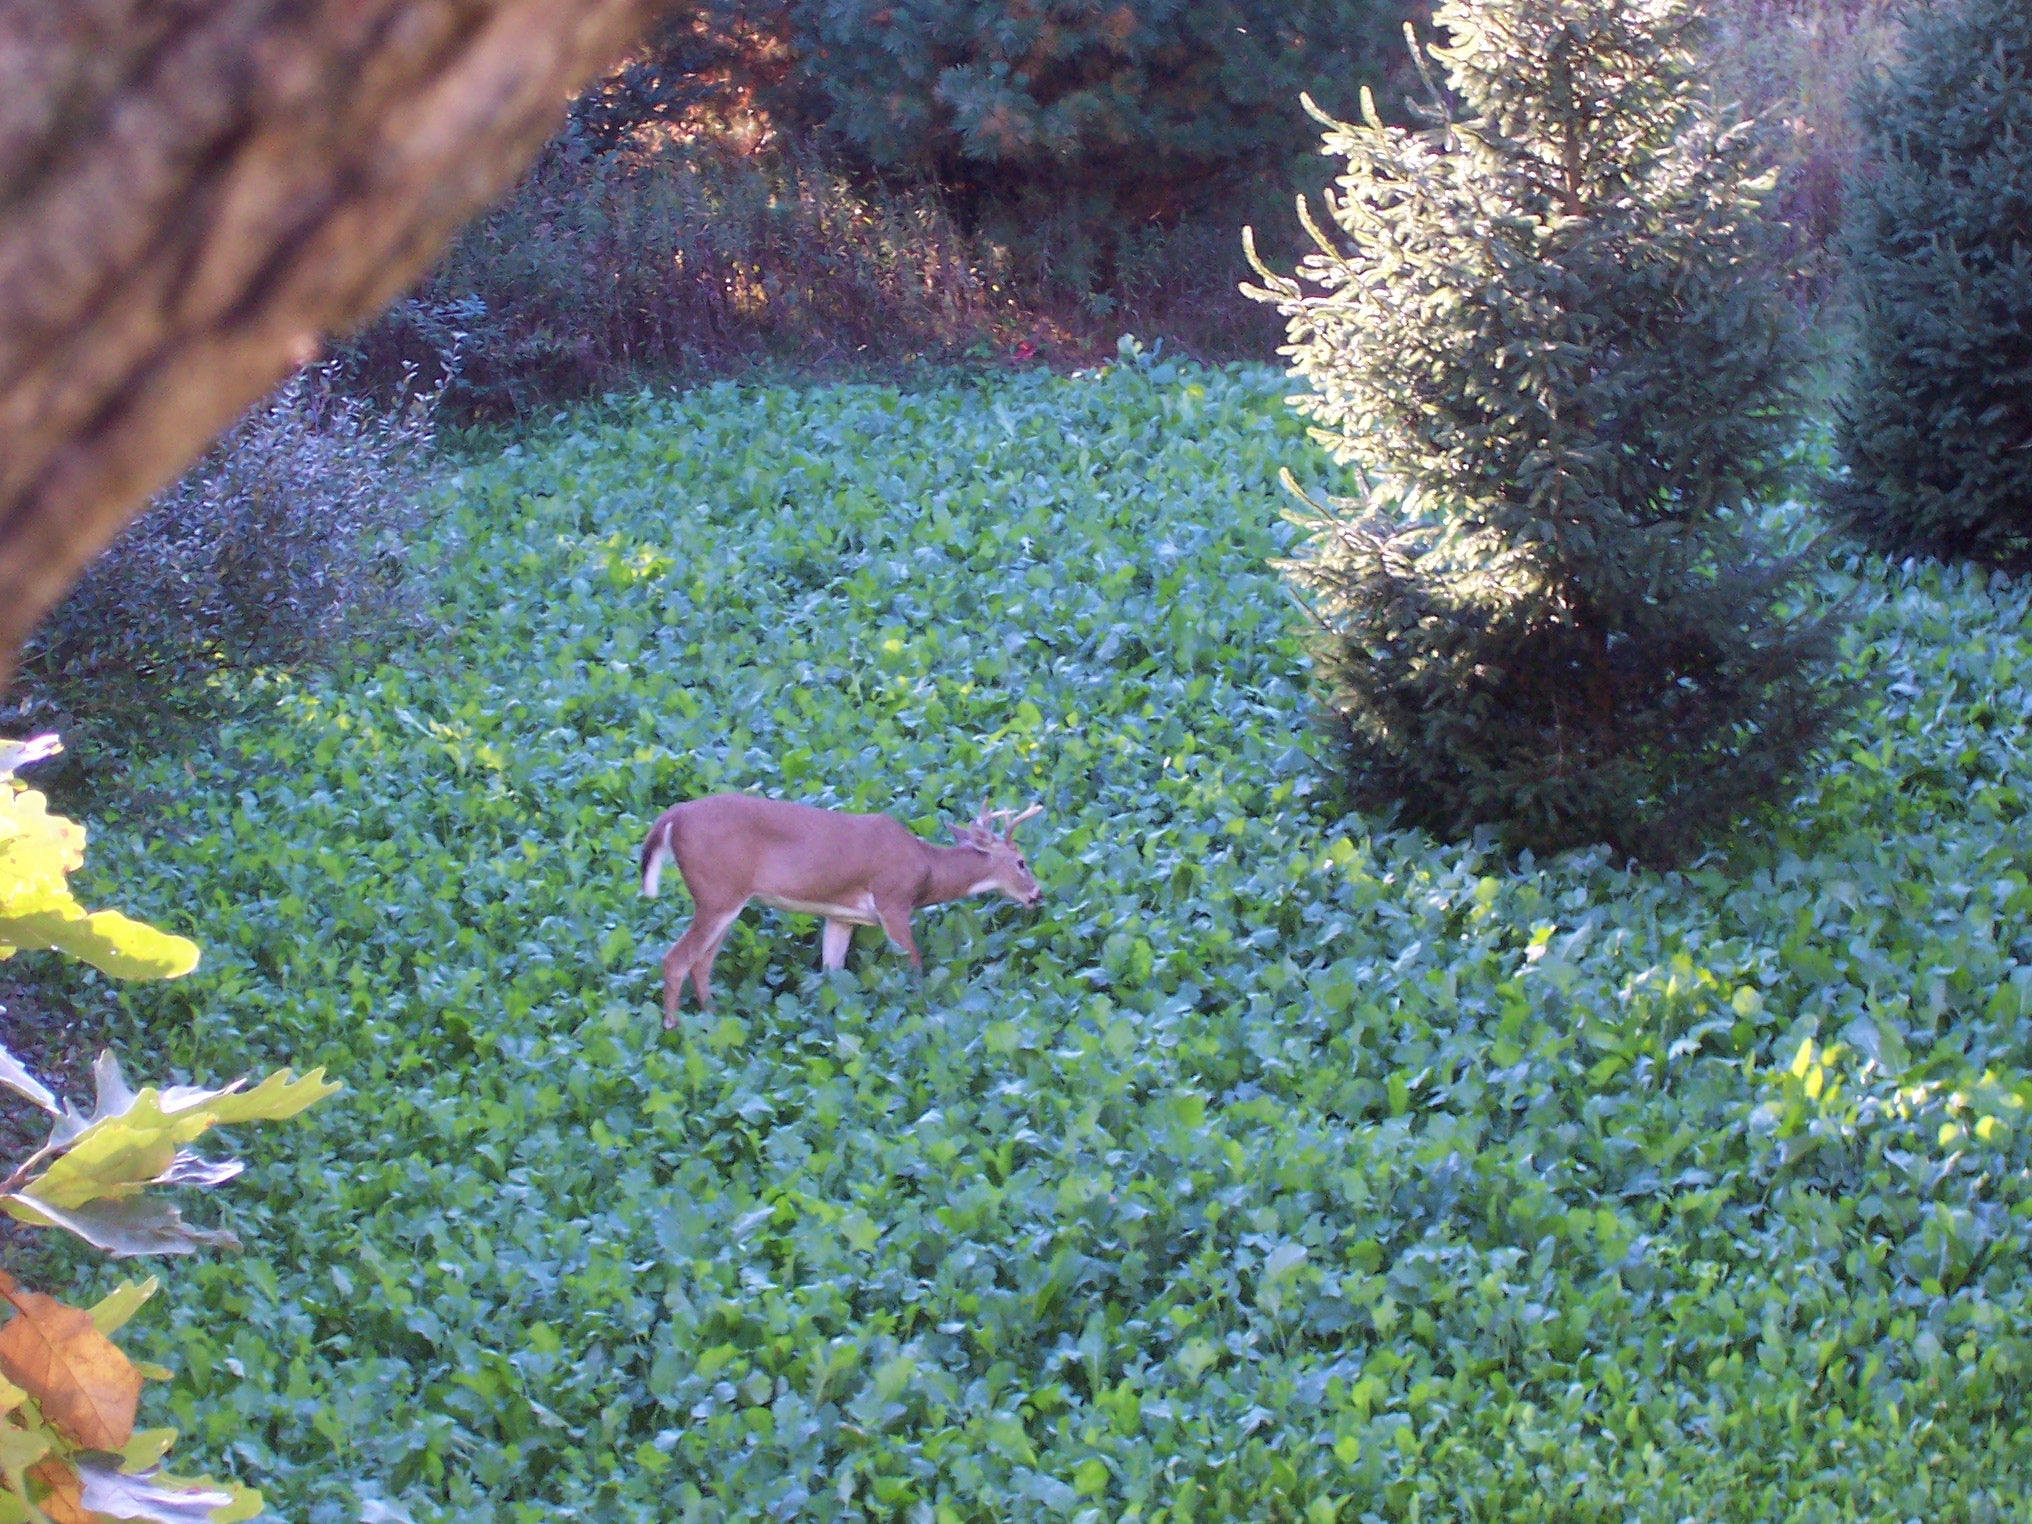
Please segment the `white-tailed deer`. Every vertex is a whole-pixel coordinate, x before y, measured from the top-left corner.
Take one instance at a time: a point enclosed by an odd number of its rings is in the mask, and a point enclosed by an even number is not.
[[[741,794],[721,794],[676,805],[656,818],[640,850],[642,894],[656,896],[663,866],[674,861],[695,903],[695,917],[663,959],[665,1027],[675,1026],[685,978],[690,977],[702,1008],[711,1009],[710,968],[733,921],[752,899],[780,909],[823,916],[822,967],[843,968],[854,925],[879,925],[921,974],[922,964],[909,919],[915,909],[996,890],[1025,906],[1037,903],[1040,890],[1012,836],[1015,827],[1043,810],[1035,803],[1023,812],[982,810],[971,824],[953,826],[954,846],[927,843],[887,814],[853,814]]]

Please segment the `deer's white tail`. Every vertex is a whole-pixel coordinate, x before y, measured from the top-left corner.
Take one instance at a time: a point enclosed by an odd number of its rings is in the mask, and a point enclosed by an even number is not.
[[[667,815],[658,820],[651,828],[641,850],[641,895],[652,898],[658,894],[663,866],[675,860],[670,841],[673,822]]]

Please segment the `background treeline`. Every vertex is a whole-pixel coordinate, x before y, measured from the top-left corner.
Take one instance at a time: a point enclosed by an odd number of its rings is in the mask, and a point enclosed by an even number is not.
[[[1040,6],[997,0],[706,0],[678,8],[623,66],[573,103],[566,128],[515,196],[468,234],[417,298],[360,340],[356,353],[372,375],[429,358],[437,330],[454,323],[465,335],[466,366],[450,400],[465,414],[496,417],[609,387],[645,371],[698,373],[759,364],[838,373],[1017,350],[1065,359],[1107,345],[1125,328],[1162,333],[1202,354],[1270,356],[1277,327],[1238,299],[1239,227],[1248,220],[1290,229],[1293,194],[1318,191],[1328,174],[1299,93],[1350,109],[1363,82],[1393,96],[1410,63],[1400,29],[1425,9],[1406,0],[1167,0]]]
[[[95,569],[30,651],[25,722],[77,730],[105,710],[148,716],[222,691],[211,673],[336,654],[405,611],[403,560],[434,426],[529,418],[580,398],[657,382],[764,371],[830,377],[894,373],[919,364],[1070,364],[1111,355],[1125,330],[1201,358],[1273,360],[1286,332],[1276,313],[1242,297],[1241,226],[1253,224],[1264,258],[1287,270],[1307,246],[1291,202],[1317,193],[1337,167],[1297,98],[1351,118],[1367,85],[1384,120],[1407,123],[1421,87],[1402,30],[1433,34],[1429,6],[1407,0],[1152,0],[1039,7],[1013,0],[699,0],[679,8],[612,73],[571,104],[566,125],[516,191],[461,238],[424,286],[243,426]],[[1824,336],[1841,331],[1836,230],[1862,141],[1849,106],[1856,85],[1899,53],[1890,0],[1722,0],[1704,46],[1717,88],[1776,121],[1783,169],[1768,212],[1798,248],[1793,298]]]
[[[363,379],[385,385],[403,362],[428,366],[452,330],[462,334],[463,369],[446,400],[459,417],[510,417],[640,380],[762,368],[850,376],[912,363],[1036,356],[1063,363],[1107,353],[1126,329],[1205,358],[1272,359],[1283,332],[1272,315],[1240,298],[1240,226],[1254,224],[1267,257],[1289,261],[1303,250],[1292,199],[1317,193],[1333,171],[1298,95],[1349,118],[1367,84],[1386,120],[1403,121],[1419,88],[1402,31],[1408,21],[1429,34],[1430,6],[1413,0],[1141,0],[1041,6],[999,0],[702,0],[678,9],[620,68],[573,103],[566,128],[515,194],[465,236],[425,287],[347,351]],[[1799,300],[1818,305],[1835,285],[1828,248],[1857,143],[1847,104],[1855,80],[1892,53],[1895,27],[1887,0],[1731,0],[1718,8],[1711,63],[1722,90],[1783,119],[1787,170],[1773,209],[1811,253]]]

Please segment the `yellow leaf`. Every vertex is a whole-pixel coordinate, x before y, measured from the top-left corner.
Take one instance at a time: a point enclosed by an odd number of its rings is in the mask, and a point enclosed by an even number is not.
[[[1803,1079],[1814,1058],[1814,1045],[1811,1038],[1803,1040],[1790,1066],[1790,1072],[1796,1078]]]
[[[0,1200],[0,1209],[26,1221],[36,1204],[67,1211],[95,1201],[125,1199],[165,1174],[178,1159],[179,1149],[215,1125],[289,1118],[343,1087],[324,1081],[322,1067],[298,1079],[287,1069],[276,1071],[248,1092],[177,1087],[162,1091],[150,1086],[130,1095],[121,1087],[109,1098],[102,1094],[101,1111],[68,1141],[65,1151],[15,1195],[33,1200]],[[187,1157],[178,1169],[188,1169],[194,1160]]]
[[[177,978],[189,973],[199,961],[197,945],[111,910],[87,914],[73,902],[66,906],[27,915],[0,916],[0,940],[17,949],[63,951],[117,978],[140,980]]]
[[[292,1117],[318,1101],[339,1092],[343,1087],[340,1083],[324,1081],[324,1070],[321,1066],[298,1078],[287,1068],[274,1072],[252,1090],[223,1097],[208,1107],[216,1123],[225,1124],[254,1120],[280,1120]]]
[[[61,1458],[49,1457],[28,1470],[27,1476],[42,1489],[36,1504],[54,1524],[101,1524],[100,1520],[84,1509],[82,1502],[82,1486],[75,1466]]]
[[[95,1327],[103,1334],[110,1335],[126,1323],[159,1288],[158,1280],[152,1276],[143,1281],[128,1281],[93,1305],[89,1314]]]
[[[194,968],[199,952],[194,944],[113,911],[87,912],[70,893],[66,876],[83,864],[85,829],[62,816],[49,813],[44,795],[0,774],[0,958],[21,949],[66,951],[119,978],[176,978]]]
[[[136,1431],[121,1452],[121,1470],[132,1473],[143,1471],[157,1464],[178,1438],[177,1429],[165,1427]]]

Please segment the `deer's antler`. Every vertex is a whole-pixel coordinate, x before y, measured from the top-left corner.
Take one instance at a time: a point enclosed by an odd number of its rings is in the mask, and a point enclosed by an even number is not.
[[[1042,803],[1034,803],[1019,812],[1011,810],[991,810],[984,804],[976,818],[975,825],[982,829],[993,830],[993,822],[1002,822],[1001,835],[1006,839],[1012,837],[1014,829],[1026,820],[1043,813]]]

